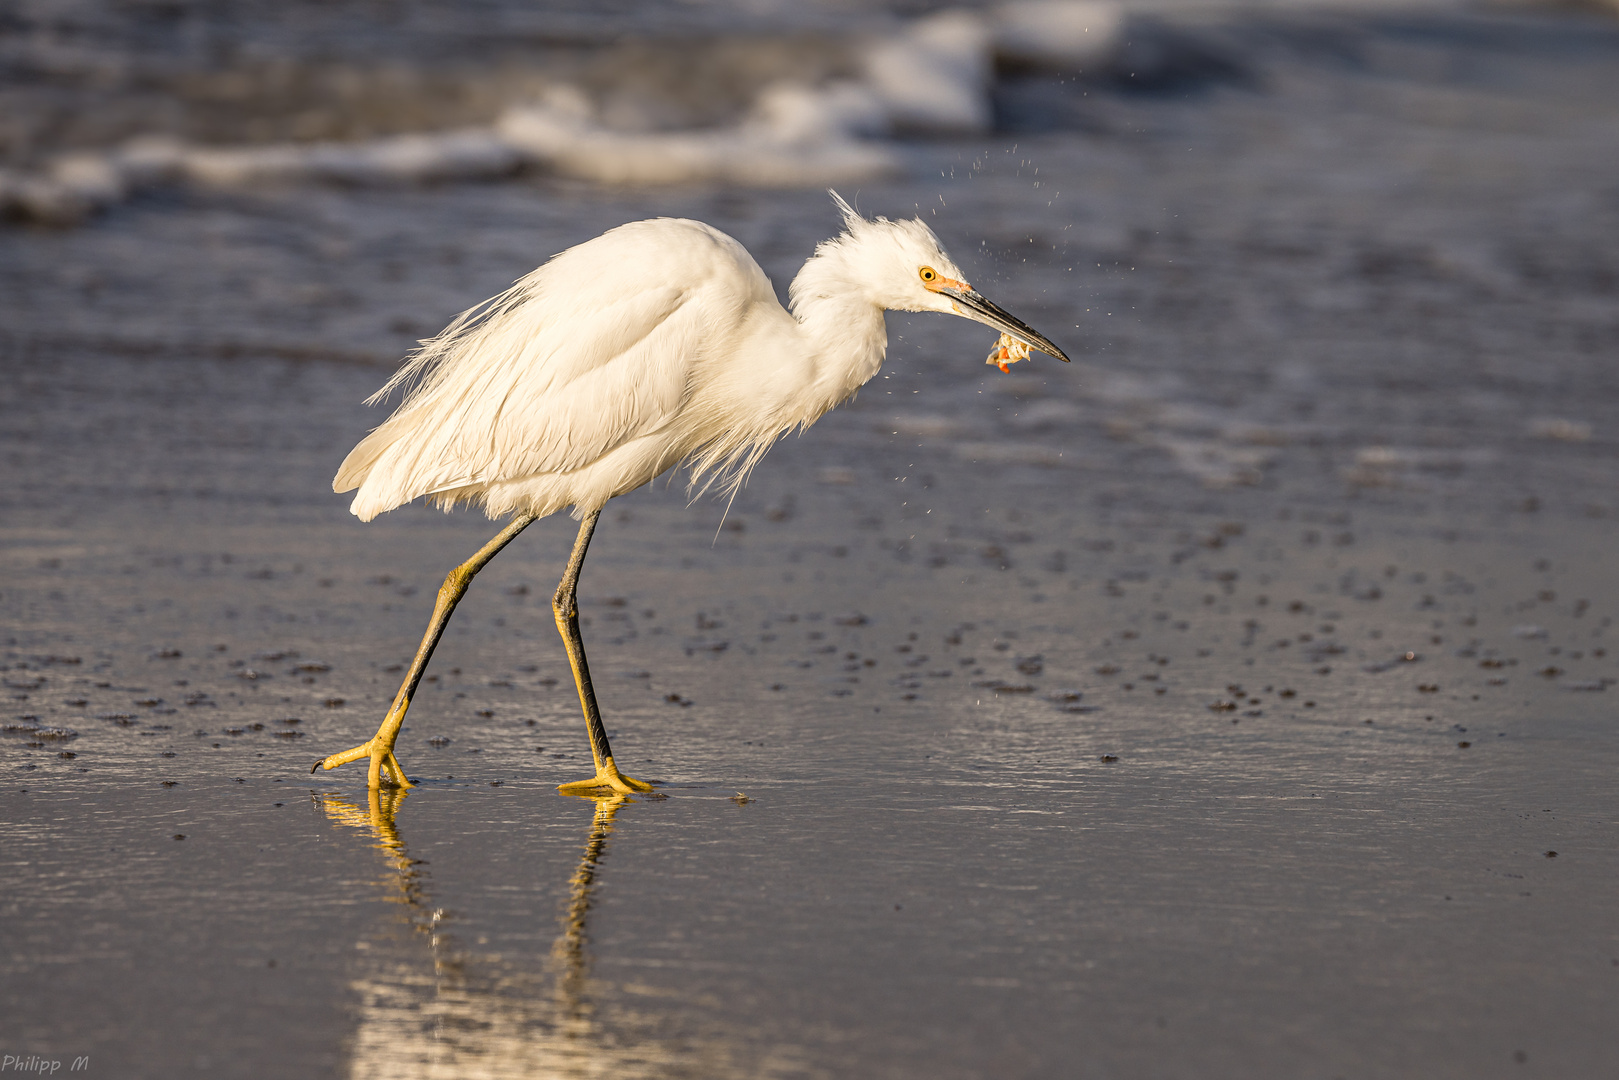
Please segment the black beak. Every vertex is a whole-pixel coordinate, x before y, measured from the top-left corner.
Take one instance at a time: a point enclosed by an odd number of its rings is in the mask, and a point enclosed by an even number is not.
[[[935,290],[955,300],[959,315],[978,321],[1019,339],[1030,346],[1066,362],[1071,361],[1062,350],[1048,339],[974,290],[946,286]]]

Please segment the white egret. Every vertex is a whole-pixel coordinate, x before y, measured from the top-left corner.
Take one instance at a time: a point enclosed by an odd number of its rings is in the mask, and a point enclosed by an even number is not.
[[[738,241],[699,221],[658,219],[626,224],[557,255],[503,293],[464,313],[414,355],[371,401],[403,385],[409,388],[397,412],[350,451],[334,481],[334,491],[358,490],[350,510],[363,521],[422,496],[448,508],[463,502],[480,504],[491,517],[514,515],[506,528],[443,581],[427,632],[391,708],[371,740],[316,763],[315,770],[369,757],[369,784],[410,786],[393,750],[422,673],[457,603],[479,569],[534,520],[571,506],[582,525],[553,603],[586,720],[597,775],[559,788],[565,793],[649,791],[651,786],[617,769],[593,693],[577,616],[576,590],[585,553],[604,503],[680,465],[691,466],[694,487],[716,482],[733,491],[778,437],[812,423],[877,374],[886,354],[885,310],[939,311],[982,322],[1002,332],[988,362],[1002,366],[1027,357],[1030,346],[1066,361],[1059,347],[976,292],[922,221],[865,220],[834,192],[845,231],[819,245],[789,287],[791,312],[781,306],[766,275]]]

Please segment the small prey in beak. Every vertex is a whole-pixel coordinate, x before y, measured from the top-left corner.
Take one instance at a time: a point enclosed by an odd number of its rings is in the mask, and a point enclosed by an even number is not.
[[[1003,373],[1009,372],[1009,365],[1029,358],[1031,346],[1017,338],[1003,332],[984,363],[998,366]]]
[[[1028,358],[1032,348],[1069,363],[1069,358],[1057,345],[979,293],[967,283],[947,278],[926,285],[929,290],[950,298],[956,314],[983,323],[1001,332],[1001,336],[986,362],[999,366],[1003,372],[1008,371],[1010,364]]]

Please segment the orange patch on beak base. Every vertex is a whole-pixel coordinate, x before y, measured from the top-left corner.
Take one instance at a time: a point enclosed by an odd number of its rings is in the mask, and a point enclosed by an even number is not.
[[[924,288],[937,293],[949,290],[970,294],[974,292],[971,285],[965,282],[944,277],[940,277],[931,282],[924,282]],[[953,298],[952,306],[956,314],[965,317],[970,317]]]

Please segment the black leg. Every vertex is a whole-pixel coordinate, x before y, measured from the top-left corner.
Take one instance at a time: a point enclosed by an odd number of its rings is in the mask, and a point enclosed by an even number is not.
[[[585,514],[565,573],[553,598],[553,613],[570,661],[586,723],[597,775],[589,780],[562,785],[558,790],[568,794],[582,794],[609,789],[626,793],[652,791],[651,785],[621,774],[616,767],[595,697],[578,622],[576,591],[585,555],[600,513],[597,509]]]

